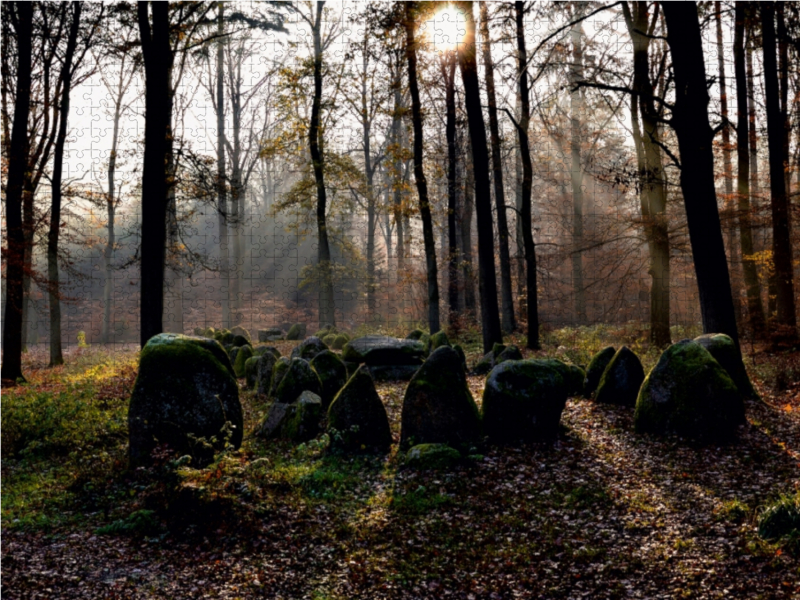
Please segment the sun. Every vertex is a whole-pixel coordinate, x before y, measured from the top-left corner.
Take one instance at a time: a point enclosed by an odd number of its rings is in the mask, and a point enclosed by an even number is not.
[[[452,7],[446,7],[436,12],[433,17],[432,22],[432,40],[434,49],[438,51],[449,51],[457,49],[458,45],[462,42],[466,34],[466,21],[463,12]]]

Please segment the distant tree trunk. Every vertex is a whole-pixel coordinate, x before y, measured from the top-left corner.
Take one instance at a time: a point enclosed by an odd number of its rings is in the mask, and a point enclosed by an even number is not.
[[[23,180],[28,161],[29,143],[27,126],[30,108],[31,86],[32,30],[33,4],[26,2],[15,2],[10,11],[17,38],[17,73],[12,130],[9,144],[8,169],[6,192],[6,222],[7,248],[5,257],[6,269],[6,280],[2,353],[2,380],[24,380],[21,363],[22,351],[22,307],[23,277],[26,251],[22,217]]]
[[[491,43],[488,25],[488,9],[486,1],[480,3],[480,24],[483,43],[483,61],[485,71],[491,146],[492,150],[492,169],[498,226],[500,270],[501,290],[501,320],[503,332],[510,333],[517,329],[515,317],[512,288],[511,263],[509,248],[509,230],[506,210],[501,149],[494,77],[494,65],[491,53]]]
[[[140,321],[140,343],[143,348],[149,339],[163,331],[163,298],[166,246],[166,217],[170,176],[167,169],[172,149],[171,117],[173,100],[171,88],[171,75],[174,56],[170,45],[168,3],[152,2],[152,31],[149,20],[148,2],[139,2],[137,11],[145,74],[145,115],[144,154],[142,178],[142,201]]]
[[[459,314],[459,262],[457,220],[457,163],[456,130],[455,81],[456,57],[454,50],[443,54],[440,65],[446,88],[446,117],[445,134],[448,154],[447,165],[447,187],[448,201],[447,212],[448,234],[448,293],[449,323],[453,325]]]
[[[792,260],[790,211],[786,185],[786,176],[784,171],[785,153],[785,121],[781,114],[778,80],[778,66],[776,62],[775,7],[770,1],[760,3],[763,39],[764,73],[768,138],[772,219],[777,318],[778,323],[792,329],[791,336],[796,336],[797,323],[796,318]]]
[[[523,168],[520,148],[520,144],[515,144],[515,189],[515,225],[517,276],[517,295],[520,300],[524,297],[525,275],[524,258],[525,254],[524,237],[521,218],[523,199],[522,187],[523,181]],[[516,95],[516,106],[515,115],[520,120],[521,108],[521,99],[519,91],[519,86],[517,86]],[[519,308],[520,313],[526,312],[526,309]]]
[[[375,238],[377,226],[376,201],[374,186],[374,175],[375,167],[372,161],[371,146],[371,119],[369,114],[367,81],[369,66],[368,34],[365,29],[365,34],[362,59],[361,104],[362,126],[362,143],[367,184],[367,246],[366,250],[367,272],[366,290],[367,294],[367,310],[370,321],[374,318],[376,309],[375,254]]]
[[[229,247],[227,186],[225,138],[225,111],[224,76],[224,2],[218,2],[217,25],[216,85],[217,149],[217,177],[218,223],[220,262],[219,268],[220,272],[221,288],[219,292],[222,311],[222,327],[228,329],[233,326],[230,301],[231,289],[229,255]]]
[[[670,344],[670,252],[666,205],[667,196],[661,149],[661,133],[658,114],[653,99],[654,91],[650,76],[648,11],[646,2],[634,2],[631,11],[627,3],[623,5],[626,23],[633,43],[634,59],[634,75],[631,114],[639,166],[640,202],[650,257],[649,273],[651,277],[650,306],[650,341],[657,347],[662,347]],[[641,113],[643,133],[639,131],[638,119]]]
[[[415,20],[416,2],[405,2],[405,26],[409,84],[412,106],[412,122],[414,133],[413,149],[414,159],[414,173],[419,198],[420,212],[423,228],[423,236],[426,260],[428,291],[428,320],[431,334],[440,330],[438,275],[432,217],[429,202],[427,183],[423,168],[423,117],[417,77],[417,52],[415,36],[416,25]]]
[[[464,288],[464,302],[465,312],[471,317],[476,317],[477,301],[475,294],[472,236],[472,227],[474,203],[473,193],[474,189],[474,181],[471,154],[468,143],[467,147],[466,158],[464,166],[465,172],[463,194],[463,208],[461,218],[461,230],[460,234],[461,242],[460,256],[462,267],[462,277]]]
[[[518,69],[517,71],[521,109],[520,121],[517,127],[523,175],[522,182],[522,205],[519,216],[521,223],[526,264],[527,338],[526,346],[530,349],[540,349],[539,331],[537,267],[535,248],[532,231],[532,165],[528,135],[530,119],[530,107],[524,22],[524,2],[518,0],[515,4],[515,15]]]
[[[732,216],[735,211],[734,206],[732,166],[731,153],[731,141],[729,121],[728,101],[722,26],[722,9],[720,0],[716,0],[715,5],[716,34],[719,82],[720,92],[720,108],[722,120],[722,145],[725,200],[726,212]],[[727,224],[728,236],[729,268],[730,268],[732,292],[734,300],[734,309],[738,324],[742,322],[739,279],[736,274],[737,269],[735,258],[735,225],[732,219]]]
[[[502,333],[498,303],[494,255],[493,224],[491,202],[491,191],[489,173],[489,153],[486,138],[486,132],[480,100],[480,89],[477,66],[475,26],[473,14],[473,2],[458,2],[466,17],[466,35],[458,51],[459,64],[465,91],[465,100],[472,152],[478,239],[479,286],[481,305],[481,316],[484,352],[489,352],[495,343],[502,343]]]
[[[112,141],[108,164],[108,191],[106,195],[107,223],[107,239],[103,254],[105,280],[103,294],[103,317],[101,329],[101,339],[103,344],[108,344],[110,340],[111,321],[113,310],[113,264],[115,240],[115,210],[116,206],[115,185],[116,164],[119,128],[122,109],[120,96],[118,96],[113,119]]]
[[[392,186],[393,190],[392,211],[394,216],[397,235],[396,258],[396,272],[398,276],[404,270],[404,259],[405,253],[403,223],[403,200],[402,161],[400,157],[403,138],[401,130],[403,126],[401,116],[404,109],[401,89],[400,68],[398,63],[396,77],[393,83],[394,106],[392,116],[392,142],[395,147],[394,151],[393,170],[394,178]]]
[[[331,261],[326,219],[327,201],[324,179],[324,158],[320,147],[321,129],[322,69],[322,49],[321,32],[324,1],[317,1],[316,15],[312,29],[314,52],[313,72],[314,76],[314,90],[309,137],[309,143],[317,193],[317,208],[316,212],[318,232],[318,265],[320,273],[319,325],[327,324],[335,325],[335,313]]]
[[[66,137],[68,129],[69,106],[73,72],[72,65],[76,47],[82,7],[81,2],[72,2],[73,14],[62,69],[62,89],[60,101],[60,121],[54,150],[51,192],[51,206],[47,250],[50,320],[50,367],[63,364],[61,329],[60,283],[59,279],[58,258],[59,240],[61,225],[63,162]]]
[[[672,121],[678,141],[681,164],[681,182],[699,293],[704,333],[723,333],[730,336],[739,348],[738,332],[734,313],[730,282],[715,192],[713,154],[713,132],[709,123],[707,107],[710,99],[708,93],[697,7],[694,2],[662,3],[668,31],[667,39],[672,55],[676,92]]]
[[[581,130],[582,126],[581,119],[584,109],[583,95],[579,85],[583,78],[583,60],[582,27],[579,21],[571,27],[572,59],[569,72],[571,89],[570,100],[571,120],[571,182],[573,205],[573,239],[571,259],[575,317],[578,324],[584,324],[586,320],[585,292],[583,282],[583,269],[582,259],[584,227],[583,222],[584,199],[583,194],[583,172],[581,162]],[[575,18],[580,17],[583,11],[581,2],[575,5]]]
[[[764,334],[764,314],[760,287],[756,265],[753,256],[755,252],[751,222],[750,185],[750,156],[748,144],[750,140],[748,99],[744,43],[744,30],[747,7],[742,3],[735,3],[734,57],[737,97],[737,208],[740,237],[740,246],[747,297],[749,322],[755,336],[758,337]]]

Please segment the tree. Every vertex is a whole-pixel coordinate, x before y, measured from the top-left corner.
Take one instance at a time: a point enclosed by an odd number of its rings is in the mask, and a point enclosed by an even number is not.
[[[455,51],[449,50],[440,55],[440,69],[445,85],[445,98],[446,112],[445,135],[447,147],[447,186],[448,264],[448,295],[449,323],[453,326],[460,312],[459,301],[459,256],[457,222],[458,218],[457,209],[457,158],[456,125],[455,78],[455,71],[457,64]]]
[[[63,61],[61,79],[60,118],[53,159],[53,165],[50,222],[48,235],[47,252],[50,314],[50,367],[63,364],[61,337],[61,314],[58,257],[63,189],[62,184],[64,150],[68,126],[70,95],[75,71],[73,66],[81,17],[82,2],[72,2],[72,17]]]
[[[522,167],[521,204],[519,219],[522,233],[525,256],[526,284],[527,345],[528,349],[540,349],[539,335],[538,296],[536,253],[532,230],[532,208],[531,204],[532,186],[532,162],[528,135],[531,116],[527,66],[528,59],[525,40],[524,17],[524,1],[516,1],[515,6],[515,16],[517,51],[517,71],[521,114],[517,129]]]
[[[480,26],[483,43],[483,62],[485,71],[491,146],[492,150],[492,172],[498,227],[501,286],[501,309],[502,327],[505,332],[510,333],[516,330],[516,321],[514,311],[509,244],[509,228],[506,214],[505,195],[502,159],[494,76],[494,65],[491,52],[491,42],[488,23],[489,19],[487,2],[482,1],[480,5]]]
[[[219,270],[223,288],[220,295],[222,310],[222,328],[230,328],[233,324],[231,312],[231,290],[229,254],[228,214],[227,197],[225,143],[225,106],[224,83],[224,2],[219,1],[217,11],[216,72],[216,100],[215,104],[217,127],[217,176],[218,182],[217,205],[219,244]]]
[[[4,314],[2,379],[16,381],[23,378],[21,361],[22,349],[22,313],[23,279],[26,249],[22,218],[23,181],[28,159],[29,144],[28,137],[28,121],[31,93],[33,5],[27,2],[9,3],[8,14],[17,39],[17,77],[13,123],[8,151],[8,175],[6,191],[6,218],[7,236],[5,258],[7,267],[6,278],[6,301]]]
[[[778,84],[778,66],[776,58],[775,9],[773,3],[764,2],[760,3],[763,40],[764,77],[766,102],[770,181],[770,190],[773,234],[772,245],[775,275],[777,322],[792,331],[787,332],[791,339],[797,336],[797,326],[793,280],[790,213],[784,164],[787,159],[785,141],[785,120],[781,113],[780,91]]]
[[[484,352],[489,352],[495,343],[502,343],[502,335],[498,307],[493,239],[493,222],[491,208],[491,195],[489,175],[489,155],[481,106],[476,53],[476,40],[472,1],[458,3],[466,18],[466,34],[458,53],[459,65],[464,86],[466,107],[472,152],[473,172],[475,184],[475,202],[477,222],[478,245],[479,283]]]
[[[667,40],[672,58],[675,83],[675,102],[672,108],[672,125],[677,136],[681,165],[680,178],[698,288],[704,333],[727,333],[739,345],[727,260],[722,235],[714,182],[713,140],[714,134],[709,122],[707,106],[710,100],[707,87],[701,34],[695,2],[662,3],[667,27]]]
[[[166,168],[171,161],[172,143],[172,129],[171,125],[173,96],[171,81],[174,55],[170,40],[170,29],[168,4],[160,2],[138,2],[137,12],[145,75],[145,114],[144,155],[142,175],[142,205],[140,312],[140,343],[143,348],[151,337],[162,332],[167,209],[171,175]],[[152,27],[147,5],[152,3]]]
[[[642,1],[632,2],[632,10],[628,3],[623,3],[623,11],[629,34],[633,43],[634,74],[631,101],[631,119],[639,173],[640,201],[650,259],[649,273],[651,277],[650,306],[650,341],[659,348],[670,344],[670,253],[666,206],[667,197],[665,175],[662,161],[660,116],[655,106],[653,85],[650,78],[650,43],[658,16],[658,8],[654,10],[652,20],[648,23],[647,3]],[[638,127],[640,115],[643,128]]]
[[[428,323],[431,334],[440,330],[440,321],[438,275],[432,217],[429,200],[427,182],[423,167],[423,118],[417,74],[417,42],[415,38],[417,29],[418,7],[416,2],[406,2],[404,6],[405,10],[404,26],[406,34],[406,56],[408,68],[409,88],[411,97],[412,121],[414,135],[413,146],[415,179],[423,228],[423,236],[426,260],[428,299]]]
[[[572,60],[569,70],[569,78],[571,87],[570,102],[570,113],[571,135],[570,144],[571,166],[571,182],[573,205],[572,233],[573,237],[573,249],[571,254],[573,291],[575,300],[575,317],[578,324],[586,323],[586,303],[583,279],[583,240],[584,234],[583,215],[584,209],[583,186],[583,168],[581,164],[582,125],[581,116],[584,111],[583,91],[579,85],[584,79],[583,56],[583,31],[581,19],[584,4],[580,2],[574,4],[575,8],[574,22],[569,33],[572,46]]]
[[[746,290],[749,322],[754,334],[758,336],[764,332],[764,314],[760,287],[756,265],[753,257],[755,253],[751,221],[750,182],[750,163],[749,140],[751,136],[748,100],[744,33],[747,9],[745,3],[736,3],[735,10],[734,47],[733,47],[736,84],[737,106],[737,212],[740,236],[740,247],[743,273]]]

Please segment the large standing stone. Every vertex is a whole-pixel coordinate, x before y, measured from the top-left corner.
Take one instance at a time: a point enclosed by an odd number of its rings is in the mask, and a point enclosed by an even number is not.
[[[328,409],[328,429],[331,439],[331,448],[346,452],[378,451],[386,452],[390,449],[392,438],[387,414],[384,406],[377,392],[367,367],[361,366],[338,394]]]
[[[305,442],[314,438],[319,434],[319,426],[322,414],[322,402],[320,396],[310,391],[304,391],[296,400],[290,412],[290,416],[283,425],[282,436],[296,442]]]
[[[257,381],[259,364],[262,357],[258,356],[251,356],[245,363],[245,387],[252,390],[255,386]]]
[[[288,340],[300,340],[304,338],[306,334],[306,325],[297,323],[291,326],[288,331],[286,338]]]
[[[272,378],[273,370],[278,359],[271,352],[264,352],[259,358],[256,386],[257,392],[258,394],[269,395]]]
[[[233,365],[235,374],[237,378],[241,378],[245,376],[245,365],[247,360],[253,356],[253,349],[249,344],[241,347],[237,353],[236,353]]]
[[[616,352],[615,348],[608,346],[593,356],[586,370],[586,375],[584,383],[584,396],[589,399],[597,388],[604,371],[614,356]]]
[[[329,347],[335,350],[339,350],[343,349],[346,344],[350,341],[350,336],[345,333],[338,333],[333,340]]]
[[[267,353],[272,354],[276,359],[281,357],[281,353],[276,347],[260,344],[253,348],[253,353],[257,356],[261,356]]]
[[[428,351],[431,352],[435,351],[438,348],[444,346],[451,346],[447,334],[443,331],[438,331],[430,336],[428,343]]]
[[[705,441],[725,441],[734,437],[737,425],[744,420],[744,406],[738,389],[728,374],[705,348],[690,340],[682,340],[665,350],[641,387],[635,408],[634,421],[636,431],[659,434],[673,434]]]
[[[239,448],[242,440],[243,415],[238,395],[238,388],[228,356],[218,343],[210,339],[173,334],[160,334],[150,339],[141,352],[139,370],[130,401],[128,420],[130,444],[129,453],[131,465],[138,466],[149,462],[151,452],[157,444],[167,444],[181,454],[189,454],[193,451],[190,435],[209,439],[219,435],[228,421],[233,426],[230,443]],[[222,439],[217,443],[217,449],[221,449]]]
[[[536,362],[554,369],[562,376],[565,384],[568,397],[579,396],[582,394],[584,385],[585,373],[581,368],[575,365],[565,363],[559,359],[551,358],[545,358],[541,359],[530,359]]]
[[[241,326],[233,326],[230,331],[235,336],[241,336],[245,339],[248,344],[251,344],[252,340],[249,331],[245,328]]]
[[[290,403],[295,401],[303,391],[310,391],[318,395],[321,395],[321,384],[317,375],[306,360],[298,358],[293,358],[290,362],[289,368],[278,385],[274,399],[278,402]]]
[[[472,372],[476,375],[484,375],[490,372],[496,366],[507,360],[522,360],[523,356],[519,348],[513,345],[507,346],[499,343],[495,343],[491,351],[485,354],[476,364]]]
[[[429,357],[411,380],[406,390],[403,403],[401,421],[401,447],[405,448],[416,444],[441,443],[466,452],[477,442],[480,436],[480,413],[468,387],[461,356],[449,346],[439,346]]]
[[[374,381],[377,383],[389,381],[410,381],[419,369],[419,365],[372,365],[369,369]],[[354,372],[358,367],[358,363],[347,363],[351,365],[355,364]]]
[[[318,354],[328,349],[328,346],[319,338],[315,336],[304,339],[296,348],[292,349],[291,358],[301,358],[310,361]]]
[[[495,443],[506,444],[520,442],[535,442],[552,441],[557,437],[561,415],[567,400],[566,384],[557,370],[534,360],[507,361],[495,367],[487,378],[483,396],[482,413],[484,433]]]
[[[345,346],[343,352],[343,360],[370,365],[421,365],[425,352],[425,347],[421,342],[407,339],[399,339],[386,336],[374,335],[367,335],[350,341]]]
[[[251,345],[249,339],[245,336],[238,334],[234,334],[232,344],[235,346],[240,346]]]
[[[274,398],[277,393],[277,389],[284,376],[288,372],[291,361],[285,357],[280,357],[276,362],[273,368],[269,391],[269,396]]]
[[[695,342],[703,346],[727,372],[736,385],[742,395],[747,398],[755,399],[759,397],[750,380],[739,352],[736,348],[734,341],[726,334],[706,334],[695,338]]]
[[[347,370],[341,359],[334,353],[329,350],[324,350],[315,356],[311,361],[310,365],[318,376],[321,383],[321,396],[323,409],[327,409],[339,391],[347,383]]]
[[[638,357],[627,346],[623,346],[615,354],[604,371],[595,394],[595,401],[599,403],[614,404],[629,407],[634,407],[641,386],[645,376],[642,365]]]

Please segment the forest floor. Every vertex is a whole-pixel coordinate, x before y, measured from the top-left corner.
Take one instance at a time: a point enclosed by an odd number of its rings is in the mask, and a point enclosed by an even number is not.
[[[395,446],[388,457],[343,458],[326,454],[321,439],[298,447],[276,442],[265,443],[250,435],[268,406],[251,392],[243,391],[246,439],[240,450],[226,454],[206,469],[175,468],[166,458],[150,470],[127,470],[127,402],[136,374],[137,352],[93,347],[69,351],[66,366],[46,370],[47,355],[33,350],[24,359],[29,383],[2,391],[2,598],[309,598],[314,600],[356,598],[791,598],[800,596],[800,555],[795,544],[765,542],[756,535],[759,510],[769,502],[800,487],[800,354],[758,350],[748,358],[748,370],[763,400],[751,402],[737,441],[727,446],[700,446],[682,440],[636,435],[632,429],[632,410],[573,398],[566,404],[559,441],[548,447],[486,448],[483,456],[448,472],[409,470]],[[542,354],[561,355],[584,364],[592,352],[611,342],[633,346],[649,370],[658,356],[631,332],[606,329],[552,331]],[[404,384],[379,384],[397,442]],[[469,377],[473,394],[479,403],[485,378]],[[471,365],[479,355],[474,343],[467,354]],[[278,344],[285,354],[292,343]]]

